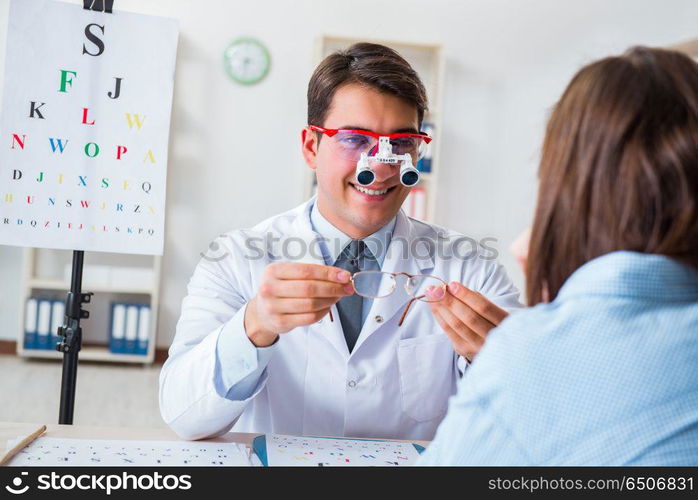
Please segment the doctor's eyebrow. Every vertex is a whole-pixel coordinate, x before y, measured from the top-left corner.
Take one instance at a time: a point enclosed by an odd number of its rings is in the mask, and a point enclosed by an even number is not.
[[[408,127],[404,128],[398,129],[392,132],[393,134],[398,133],[408,133],[419,134],[420,132],[417,128],[413,127]]]
[[[349,125],[343,126],[338,128],[338,130],[356,130],[369,132],[374,133],[379,133],[370,129],[360,126]],[[414,127],[403,127],[405,128],[395,129],[389,133],[391,134],[402,133],[412,133],[416,134],[420,133],[418,129]]]

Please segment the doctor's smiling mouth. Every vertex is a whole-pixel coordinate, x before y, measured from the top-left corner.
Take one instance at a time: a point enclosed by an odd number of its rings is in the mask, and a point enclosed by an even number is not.
[[[369,186],[361,186],[352,180],[347,182],[349,186],[351,186],[359,199],[368,203],[379,203],[387,199],[391,195],[395,195],[396,189],[402,185],[398,182],[392,185],[377,185],[373,184]]]

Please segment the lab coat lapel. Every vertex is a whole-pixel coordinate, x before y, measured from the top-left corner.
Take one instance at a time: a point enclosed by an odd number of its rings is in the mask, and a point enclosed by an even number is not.
[[[310,209],[315,201],[314,197],[306,204],[301,212],[293,221],[291,233],[287,237],[295,239],[305,247],[298,250],[290,250],[290,254],[301,255],[294,262],[326,265],[320,248],[318,235],[312,229],[310,221]],[[348,358],[349,353],[339,317],[336,305],[331,308],[334,321],[330,321],[329,314],[317,323],[309,326],[308,330],[310,334],[317,333],[327,339],[344,357]],[[290,243],[287,248],[291,247]]]
[[[428,274],[434,268],[434,262],[429,247],[419,237],[434,240],[432,233],[436,234],[429,225],[421,228],[410,219],[400,210],[388,250],[384,259],[381,270],[385,272],[396,273],[402,272],[413,275],[420,274]],[[395,315],[401,315],[410,299],[404,290],[405,277],[397,277],[397,289],[389,297],[374,299],[370,310],[356,344],[352,352],[357,352],[363,342],[374,333],[383,325],[391,321]],[[399,320],[399,316],[394,322],[396,327]],[[376,317],[380,317],[381,321],[376,321]],[[413,303],[411,309],[418,305]],[[429,232],[423,229],[429,227]]]

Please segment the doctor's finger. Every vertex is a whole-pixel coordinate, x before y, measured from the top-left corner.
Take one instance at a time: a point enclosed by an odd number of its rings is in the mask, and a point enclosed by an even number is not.
[[[307,313],[299,313],[283,314],[276,316],[275,322],[279,328],[283,329],[286,332],[294,328],[310,325],[319,321],[325,317],[329,311],[329,308],[319,311]]]
[[[268,305],[268,311],[274,314],[286,314],[291,313],[296,314],[322,311],[326,311],[340,299],[337,297],[329,298],[283,298],[273,301]]]
[[[281,280],[318,280],[339,283],[348,283],[350,280],[350,274],[346,271],[337,267],[314,264],[297,263],[289,262],[278,262],[268,266],[269,271],[274,278]]]
[[[484,343],[484,336],[481,336],[466,325],[454,314],[448,308],[442,308],[437,311],[437,313],[445,322],[450,328],[454,332],[461,338],[477,349]]]
[[[462,323],[472,331],[484,338],[496,325],[495,325],[483,317],[475,310],[459,300],[456,299],[450,302],[448,306],[443,307],[439,310],[447,310],[452,314]]]
[[[270,283],[266,283],[260,287],[260,295],[267,296],[290,298],[295,298],[308,297],[315,298],[324,297],[328,298],[335,297],[341,297],[353,294],[354,290],[352,284],[346,284],[332,283],[325,281],[283,280],[274,280]]]
[[[480,315],[496,326],[507,317],[508,313],[503,309],[493,303],[481,294],[470,289],[457,282],[451,282],[448,287],[449,292]]]
[[[455,351],[460,355],[465,356],[470,353],[475,352],[479,349],[470,342],[462,337],[459,333],[455,331],[445,319],[440,315],[438,311],[434,311],[434,316],[437,322],[448,337],[453,345]]]

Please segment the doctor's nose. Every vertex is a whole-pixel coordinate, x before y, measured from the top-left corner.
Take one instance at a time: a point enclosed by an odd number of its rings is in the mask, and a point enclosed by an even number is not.
[[[386,163],[376,163],[378,162],[372,164],[372,169],[375,175],[374,183],[379,184],[383,183],[396,176],[399,174],[399,166]]]

